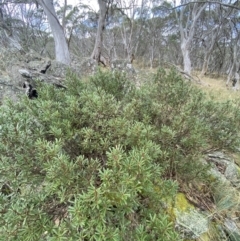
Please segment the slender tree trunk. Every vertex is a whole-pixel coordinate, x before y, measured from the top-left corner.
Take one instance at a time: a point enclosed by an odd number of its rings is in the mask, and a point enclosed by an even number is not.
[[[217,27],[216,28],[212,30],[212,34],[211,38],[210,43],[206,43],[204,57],[204,59],[201,72],[200,76],[202,77],[203,76],[207,73],[208,68],[209,60],[215,44],[217,37],[218,36],[220,31],[221,31],[221,28],[219,26]]]
[[[151,47],[150,52],[151,52],[150,57],[150,68],[152,69],[153,68],[153,64],[155,53],[154,55],[155,45],[155,37],[153,37],[152,42],[153,43],[149,46]]]
[[[71,64],[70,63],[70,55],[66,39],[64,33],[64,31],[57,17],[53,4],[53,0],[38,0],[39,4],[42,6],[45,13],[47,15],[48,21],[50,25],[54,40],[55,44],[55,52],[56,60],[67,65]]]
[[[176,14],[179,26],[180,33],[181,39],[181,48],[183,59],[184,68],[184,72],[185,72],[190,75],[191,73],[192,65],[191,67],[190,50],[192,41],[195,33],[195,29],[197,22],[197,21],[201,15],[202,11],[206,8],[206,3],[194,3],[193,8],[189,14],[188,12],[188,19],[184,20],[184,11],[187,9],[185,5],[181,10],[179,18],[177,12],[175,12]],[[185,21],[185,26],[184,28],[184,23]]]
[[[236,78],[234,79],[237,80],[237,86],[239,85],[239,81],[240,65],[239,56],[238,54],[239,50],[240,34],[238,31],[236,36],[234,33],[234,35],[232,34],[233,50],[233,54],[232,65],[229,73],[228,76],[226,84],[228,86],[229,83],[232,78]],[[230,25],[232,29],[236,28],[232,22],[231,21]],[[234,31],[231,32],[233,33]]]
[[[205,54],[204,58],[201,72],[200,76],[202,77],[202,76],[206,75],[208,68],[209,60],[210,56],[210,52],[209,52]]]
[[[94,49],[92,53],[91,58],[95,59],[98,63],[103,62],[101,63],[106,64],[104,59],[101,55],[103,38],[103,33],[105,26],[105,21],[109,5],[109,3],[105,0],[98,0],[99,7],[100,9],[99,13],[98,26]]]
[[[62,19],[62,26],[64,33],[65,35],[66,33],[66,18],[67,4],[67,0],[64,0],[63,14]]]
[[[237,49],[238,51],[237,45],[237,41],[236,41],[233,48],[233,59],[232,64],[230,70],[228,74],[227,83],[226,81],[226,86],[228,86],[230,81],[231,81],[232,78],[236,78],[236,74],[238,74],[239,70],[239,65],[240,65],[237,58]]]
[[[186,39],[183,39],[181,45],[181,49],[183,57],[184,72],[185,72],[190,75],[191,74],[192,66],[191,67],[190,53],[189,48],[190,50],[189,44]]]

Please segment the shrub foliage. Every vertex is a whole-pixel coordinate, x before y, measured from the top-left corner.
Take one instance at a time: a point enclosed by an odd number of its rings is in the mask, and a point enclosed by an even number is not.
[[[177,179],[186,180],[203,177],[205,168],[199,161],[201,154],[210,149],[233,149],[239,145],[239,134],[240,116],[237,103],[216,103],[206,100],[204,95],[183,80],[173,71],[167,74],[160,69],[153,80],[148,80],[138,89],[123,75],[119,73],[99,72],[85,83],[70,73],[66,80],[67,90],[62,90],[39,83],[39,99],[32,101],[24,97],[19,103],[10,102],[0,108],[0,183],[1,187],[0,198],[0,240],[135,240],[152,240],[173,241],[180,240],[165,210],[165,203],[173,198],[177,190]]]

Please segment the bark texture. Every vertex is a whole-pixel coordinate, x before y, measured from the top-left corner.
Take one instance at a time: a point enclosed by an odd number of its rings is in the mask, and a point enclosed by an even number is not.
[[[106,61],[104,57],[101,55],[103,42],[103,33],[105,26],[105,21],[107,14],[110,2],[106,0],[98,0],[99,7],[100,9],[99,13],[98,26],[94,49],[92,53],[91,58],[95,59],[99,64],[100,62],[106,65]]]
[[[56,60],[64,64],[69,65],[70,63],[70,55],[67,43],[65,36],[64,31],[57,17],[53,4],[53,0],[38,0],[39,3],[42,7],[46,15],[47,15],[48,21],[50,25],[54,40],[55,44],[55,52]]]
[[[190,55],[190,50],[193,39],[195,32],[197,21],[201,15],[202,11],[204,10],[207,5],[206,3],[194,3],[193,8],[191,9],[186,9],[191,5],[187,6],[183,6],[180,13],[180,17],[177,16],[179,27],[181,39],[181,49],[183,58],[184,72],[185,72],[190,75],[192,69]],[[189,11],[187,19],[184,18],[185,16],[184,17],[185,9]]]

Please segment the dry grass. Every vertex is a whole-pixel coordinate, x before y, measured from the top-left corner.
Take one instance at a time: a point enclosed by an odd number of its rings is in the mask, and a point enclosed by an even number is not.
[[[191,74],[195,77],[197,77],[196,79],[200,79],[202,84],[195,84],[196,86],[204,91],[210,99],[213,99],[217,101],[223,101],[240,99],[240,92],[238,91],[233,90],[233,89],[230,82],[228,87],[226,84],[227,76],[224,76],[218,77],[214,74],[202,77],[199,77],[200,76],[200,72],[195,71]],[[138,75],[141,83],[142,82],[143,82],[150,78],[156,73],[158,68],[151,69],[149,68],[145,68],[141,70],[137,64],[134,65],[139,72]],[[166,71],[169,71],[169,69],[165,68]]]
[[[198,87],[204,91],[207,95],[209,98],[213,98],[214,100],[219,101],[234,100],[239,98],[240,96],[240,95],[239,91],[236,91],[232,89],[231,83],[230,82],[228,88],[226,85],[226,81],[227,77],[219,77],[203,76],[205,77],[201,77],[201,79],[202,85],[198,85]],[[195,73],[195,77],[199,75]]]
[[[198,84],[194,83],[196,87],[201,89],[206,93],[208,98],[217,101],[223,101],[240,99],[240,91],[234,91],[232,87],[230,82],[228,87],[226,84],[227,76],[223,76],[219,77],[213,74],[207,76],[201,77],[198,76],[200,76],[200,72],[194,71],[192,74],[193,77],[197,77],[196,79],[200,79],[202,84]],[[140,64],[136,63],[132,65],[136,68],[137,72],[138,72],[137,77],[138,82],[143,83],[152,78],[155,73],[157,72],[158,68],[152,68],[154,69],[146,68],[140,68]],[[109,69],[103,68],[100,69],[104,71],[108,70]],[[167,72],[171,69],[168,68],[164,68]]]

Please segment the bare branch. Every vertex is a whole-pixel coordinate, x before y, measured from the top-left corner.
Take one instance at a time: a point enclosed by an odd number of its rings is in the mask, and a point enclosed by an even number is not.
[[[160,6],[163,8],[170,10],[178,9],[180,7],[185,6],[196,3],[205,3],[214,4],[218,4],[222,6],[233,8],[239,10],[240,10],[240,7],[235,5],[236,4],[228,4],[216,1],[191,1],[191,2],[179,5],[172,8],[169,8],[165,6]]]
[[[196,2],[192,2],[185,4],[179,6],[187,5],[193,3],[208,3],[212,4],[210,3],[218,4],[222,6],[233,8],[239,10],[240,10],[240,7],[239,7],[235,5],[227,4],[221,2],[215,1],[194,1]]]

